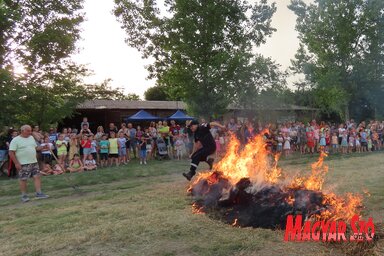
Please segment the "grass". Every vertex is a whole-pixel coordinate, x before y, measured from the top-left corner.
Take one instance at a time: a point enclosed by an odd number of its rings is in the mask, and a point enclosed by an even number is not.
[[[211,219],[205,215],[191,214],[191,198],[185,192],[188,184],[180,174],[189,167],[187,161],[152,161],[146,166],[142,166],[135,162],[125,166],[100,170],[93,172],[67,175],[72,181],[81,187],[81,194],[70,188],[64,176],[43,177],[43,190],[52,197],[43,201],[34,200],[25,204],[20,202],[18,187],[16,180],[0,180],[0,255],[180,255],[345,255],[336,248],[319,243],[283,243],[283,232],[260,229],[244,228],[236,228]],[[333,189],[339,193],[352,192],[360,192],[364,189],[368,189],[371,195],[364,202],[365,206],[364,215],[373,217],[375,222],[383,222],[384,210],[384,152],[349,156],[331,156],[325,162],[331,167],[327,178],[326,189]],[[300,170],[308,172],[310,163],[317,159],[313,157],[297,157],[293,156],[280,162],[281,166],[289,172]],[[381,240],[378,246],[384,246]]]

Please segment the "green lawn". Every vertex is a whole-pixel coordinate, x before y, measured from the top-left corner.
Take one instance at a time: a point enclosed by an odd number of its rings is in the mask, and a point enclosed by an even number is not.
[[[136,162],[123,167],[99,170],[95,172],[67,175],[72,181],[81,187],[81,193],[74,191],[63,176],[43,177],[43,189],[52,198],[40,201],[34,200],[24,204],[20,202],[17,180],[0,180],[0,255],[181,255],[346,255],[340,248],[319,243],[283,243],[283,231],[233,227],[199,214],[191,214],[191,199],[186,192],[188,184],[180,172],[188,169],[188,161],[152,161],[146,166],[141,166]],[[325,160],[330,167],[326,189],[332,188],[340,193],[349,192],[360,192],[364,189],[368,189],[371,195],[365,201],[364,215],[374,217],[375,223],[383,222],[384,210],[384,152],[347,156],[333,156]],[[310,164],[316,157],[292,157],[279,163],[282,167],[291,172],[299,171],[308,172]],[[368,254],[384,255],[383,240],[380,240],[375,249]],[[32,195],[32,182],[29,188]]]

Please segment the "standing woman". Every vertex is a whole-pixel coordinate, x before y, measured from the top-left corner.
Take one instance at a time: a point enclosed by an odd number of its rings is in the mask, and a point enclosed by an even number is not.
[[[79,142],[77,138],[76,134],[72,134],[70,135],[69,148],[69,160],[71,160],[73,159],[75,154],[79,154]]]
[[[150,158],[154,158],[156,150],[157,150],[155,146],[156,146],[156,141],[158,134],[157,135],[156,123],[151,121],[149,129],[149,133],[151,138],[151,149]]]
[[[94,138],[95,138],[95,139],[98,143],[101,139],[104,133],[104,128],[102,126],[98,126],[97,129],[97,131]]]

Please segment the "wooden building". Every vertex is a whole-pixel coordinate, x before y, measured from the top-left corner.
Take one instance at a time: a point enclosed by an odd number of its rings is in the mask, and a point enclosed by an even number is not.
[[[151,114],[165,119],[173,114],[178,110],[182,110],[186,112],[186,103],[179,101],[141,101],[119,100],[90,100],[79,105],[76,109],[76,113],[73,117],[63,120],[62,124],[68,127],[79,128],[83,117],[88,117],[91,129],[96,129],[97,126],[101,125],[106,127],[112,122],[119,126],[128,117],[134,114],[140,110],[144,110]],[[231,118],[242,119],[246,118],[259,120],[263,122],[281,122],[289,120],[309,120],[315,118],[317,113],[317,109],[300,106],[288,105],[283,105],[273,108],[267,108],[255,110],[246,110],[232,105],[228,107],[228,112],[220,119],[226,121]]]

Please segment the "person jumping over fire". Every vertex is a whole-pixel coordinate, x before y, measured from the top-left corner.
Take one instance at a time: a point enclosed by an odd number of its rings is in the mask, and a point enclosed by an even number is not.
[[[207,123],[203,123],[199,125],[199,121],[194,120],[190,122],[189,127],[194,134],[194,140],[195,140],[193,152],[190,156],[191,160],[191,165],[189,173],[183,173],[183,175],[187,180],[191,180],[194,175],[196,174],[196,170],[200,162],[203,161],[207,162],[211,170],[213,166],[214,159],[209,157],[211,155],[215,153],[216,149],[216,144],[214,139],[210,131],[212,126],[221,127],[219,128],[225,129],[225,126],[215,122]]]

